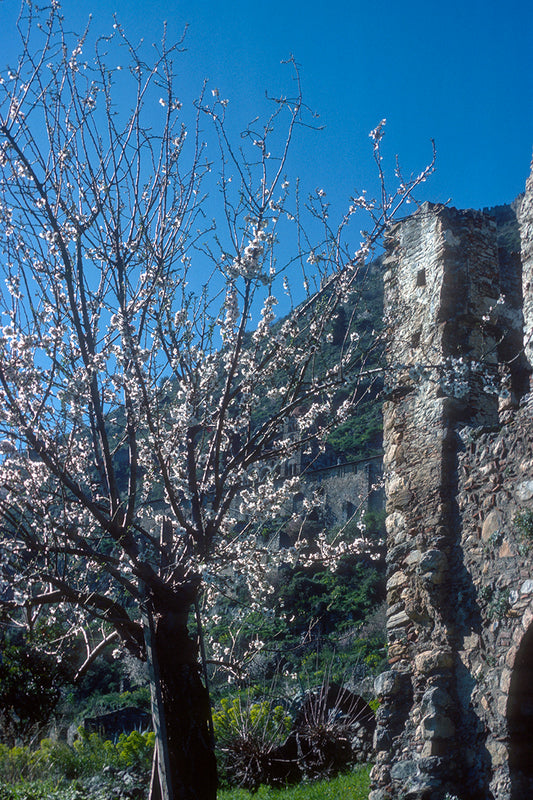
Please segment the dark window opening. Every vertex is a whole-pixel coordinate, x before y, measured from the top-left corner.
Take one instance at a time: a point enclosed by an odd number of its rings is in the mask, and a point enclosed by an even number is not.
[[[426,273],[425,269],[422,269],[417,272],[416,284],[419,288],[426,285]]]

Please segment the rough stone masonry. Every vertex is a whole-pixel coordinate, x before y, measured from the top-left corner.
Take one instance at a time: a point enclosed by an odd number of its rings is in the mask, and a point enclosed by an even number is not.
[[[385,305],[389,334],[387,355],[389,382],[384,410],[384,460],[388,542],[387,621],[390,669],[375,681],[380,701],[375,739],[377,754],[369,800],[442,800],[447,796],[467,800],[524,800],[533,796],[533,397],[530,384],[533,361],[533,171],[522,199],[513,205],[520,232],[520,253],[498,246],[498,225],[488,212],[464,211],[426,203],[411,217],[396,224],[388,239],[385,263]]]

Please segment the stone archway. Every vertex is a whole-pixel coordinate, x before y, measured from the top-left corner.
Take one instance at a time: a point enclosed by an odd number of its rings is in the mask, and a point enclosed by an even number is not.
[[[522,800],[533,796],[533,622],[523,636],[515,658],[511,676],[507,705],[507,714],[509,753],[509,770],[511,785],[510,800]]]

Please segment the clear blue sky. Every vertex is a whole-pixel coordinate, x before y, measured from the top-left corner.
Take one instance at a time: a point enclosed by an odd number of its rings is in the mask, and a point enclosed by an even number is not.
[[[230,102],[230,110],[243,120],[253,116],[267,89],[273,94],[291,91],[289,73],[279,62],[293,53],[300,66],[306,102],[318,112],[325,130],[321,133],[302,132],[291,167],[312,186],[322,186],[333,203],[345,202],[355,187],[373,186],[368,133],[384,116],[387,120],[387,153],[398,153],[406,171],[419,170],[431,154],[430,139],[435,138],[438,153],[437,170],[422,192],[422,199],[451,202],[458,207],[481,207],[509,202],[522,190],[529,170],[533,145],[533,3],[529,0],[452,0],[445,3],[416,0],[354,0],[350,2],[306,0],[271,0],[267,3],[227,0],[64,0],[61,7],[76,29],[91,11],[96,29],[103,32],[110,28],[114,11],[132,38],[159,39],[162,21],[167,19],[170,35],[179,34],[188,23],[187,52],[183,60],[184,93],[195,94],[205,76]],[[14,56],[12,30],[20,0],[0,0],[0,62],[7,62]]]

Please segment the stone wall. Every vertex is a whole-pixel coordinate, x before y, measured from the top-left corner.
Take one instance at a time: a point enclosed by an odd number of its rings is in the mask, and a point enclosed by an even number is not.
[[[520,258],[499,248],[495,221],[487,213],[457,210],[426,204],[390,232],[385,261],[385,302],[389,332],[388,358],[390,378],[384,410],[384,458],[388,552],[387,603],[390,670],[379,678],[375,687],[380,697],[371,800],[442,800],[446,792],[463,800],[512,800],[533,796],[533,705],[533,630],[529,628],[533,615],[533,569],[529,570],[529,523],[533,530],[533,421],[527,394],[532,348],[522,351],[533,327],[533,290],[532,226],[533,184],[530,179],[520,213],[523,273]],[[522,709],[531,707],[531,718]]]
[[[523,304],[524,324],[524,348],[526,357],[530,365],[533,365],[533,169],[526,184],[526,190],[519,214],[522,245],[523,292],[524,300]]]
[[[320,492],[323,498],[322,516],[324,523],[330,527],[341,526],[351,521],[362,519],[368,511],[382,511],[384,504],[382,485],[382,469],[381,458],[377,457],[363,461],[344,463],[308,473],[305,477],[305,493]]]
[[[528,403],[514,415],[509,415],[498,432],[462,430],[463,451],[460,455],[458,506],[461,528],[460,547],[464,557],[465,575],[469,576],[470,586],[457,585],[457,597],[467,599],[461,606],[464,634],[458,643],[457,664],[462,706],[473,710],[477,723],[476,737],[469,748],[468,759],[471,771],[480,773],[482,759],[485,763],[483,786],[487,788],[485,796],[500,799],[533,797],[533,672],[521,677],[517,657],[533,619],[533,524],[533,408]],[[516,700],[528,714],[524,721],[529,731],[525,743],[530,756],[525,771],[519,760],[510,765],[521,745],[512,706]],[[517,682],[512,700],[511,684]],[[520,657],[530,658],[524,650]]]

